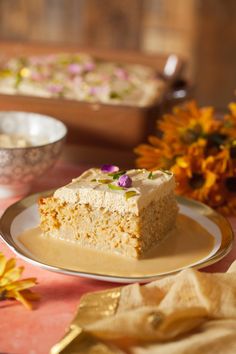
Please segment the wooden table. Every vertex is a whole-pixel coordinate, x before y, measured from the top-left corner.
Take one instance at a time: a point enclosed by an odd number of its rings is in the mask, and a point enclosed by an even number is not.
[[[30,265],[17,258],[17,264],[25,266],[24,277],[37,277],[38,281],[35,291],[40,294],[41,298],[33,311],[28,311],[20,304],[14,301],[10,301],[0,302],[0,353],[17,354],[44,354],[48,353],[50,349],[64,334],[66,329],[73,317],[81,296],[88,292],[105,289],[117,286],[116,284],[77,277],[63,275],[47,271]],[[50,172],[34,184],[32,192],[41,191],[59,186],[70,181],[72,177],[79,175],[82,171],[91,166],[97,161],[97,164],[102,163],[102,157],[105,152],[98,150],[96,154],[88,147],[76,147],[77,154],[70,154],[75,149],[67,148],[62,158]],[[211,272],[221,272],[226,270],[236,257],[236,245],[224,259],[204,270]],[[14,256],[7,246],[0,242],[0,250],[8,257]],[[1,211],[16,200],[3,200],[0,204]],[[236,218],[229,218],[235,233],[236,231]]]

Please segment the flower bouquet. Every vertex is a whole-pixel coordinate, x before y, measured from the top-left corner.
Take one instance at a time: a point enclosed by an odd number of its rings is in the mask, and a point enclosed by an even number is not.
[[[157,128],[158,132],[157,136],[148,136],[148,143],[139,145],[134,151],[139,155],[136,162],[138,167],[145,168],[152,170],[159,169],[170,169],[175,175],[177,183],[176,190],[177,194],[183,195],[203,202],[216,209],[220,212],[226,215],[236,215],[236,102],[229,105],[230,112],[224,115],[223,119],[219,119],[212,107],[207,107],[199,108],[195,101],[189,101],[180,106],[174,107],[172,113],[164,115],[162,120],[157,122]]]

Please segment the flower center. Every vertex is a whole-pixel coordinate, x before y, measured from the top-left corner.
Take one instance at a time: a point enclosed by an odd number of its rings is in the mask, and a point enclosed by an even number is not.
[[[217,133],[213,133],[206,136],[207,140],[206,152],[206,156],[215,155],[220,151],[222,146],[225,142],[226,138],[226,135]]]
[[[181,137],[182,141],[185,143],[190,144],[198,140],[203,134],[203,132],[201,124],[197,123],[192,127],[190,129],[190,127],[185,130]]]
[[[228,177],[227,179],[226,177],[225,184],[227,189],[231,192],[236,193],[236,177]]]
[[[232,146],[230,149],[230,155],[231,159],[236,159],[236,146]]]
[[[195,189],[199,189],[200,188],[204,185],[205,181],[204,176],[202,174],[194,173],[190,179],[189,182],[189,186],[190,184],[191,188]]]

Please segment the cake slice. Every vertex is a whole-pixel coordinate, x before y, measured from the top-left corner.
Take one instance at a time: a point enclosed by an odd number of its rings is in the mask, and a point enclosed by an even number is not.
[[[135,169],[127,171],[119,171],[116,166],[105,166],[101,169],[93,168],[83,173],[80,177],[73,179],[71,183],[56,190],[53,196],[39,199],[39,208],[41,221],[40,226],[44,236],[77,242],[83,247],[89,247],[97,250],[118,253],[129,257],[140,258],[152,247],[158,244],[174,226],[178,210],[174,194],[175,183],[173,174],[168,171],[159,171],[150,172],[144,169]]]

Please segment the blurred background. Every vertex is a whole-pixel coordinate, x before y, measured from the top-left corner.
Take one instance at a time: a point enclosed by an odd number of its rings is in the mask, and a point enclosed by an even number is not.
[[[26,41],[54,43],[63,43],[103,49],[133,50],[148,53],[176,53],[187,61],[185,76],[190,84],[194,86],[194,95],[200,104],[212,104],[220,110],[225,108],[228,102],[234,98],[234,91],[236,87],[236,27],[235,22],[236,0],[131,0],[127,1],[113,0],[23,0],[0,0],[0,46],[2,41]]]

